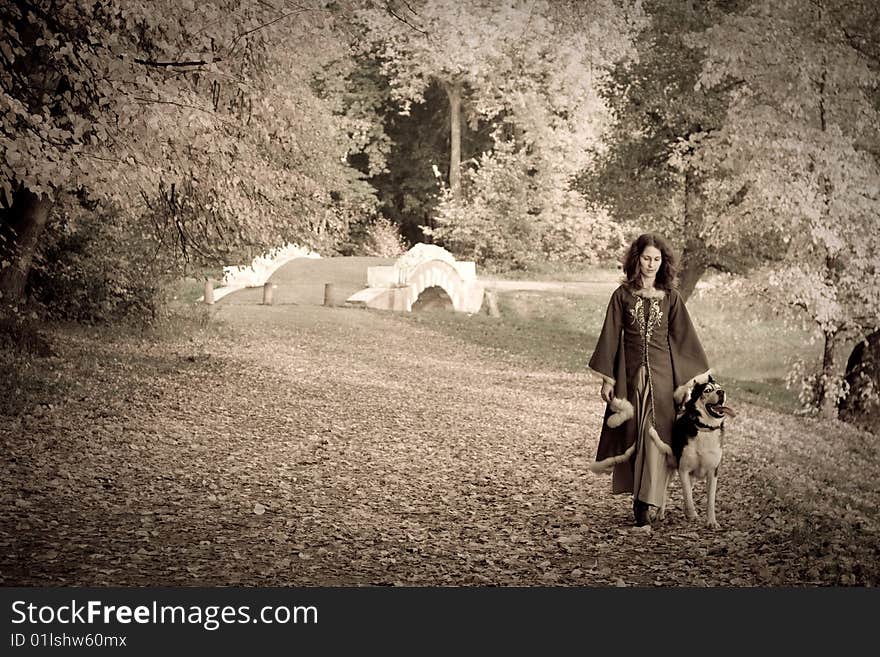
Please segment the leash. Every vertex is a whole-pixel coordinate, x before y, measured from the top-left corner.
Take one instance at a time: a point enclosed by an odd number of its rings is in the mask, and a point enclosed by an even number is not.
[[[650,422],[647,432],[650,438],[659,442],[657,446],[663,451],[667,461],[671,453],[668,446],[663,444],[656,429],[655,395],[653,388],[653,380],[649,355],[649,341],[656,324],[659,325],[662,315],[660,303],[654,298],[643,299],[644,310],[639,303],[637,309],[639,313],[640,327],[643,331],[643,361],[646,372],[648,391],[650,398]]]
[[[646,300],[646,311],[644,319],[645,323],[644,339],[643,343],[644,349],[644,362],[647,372],[647,376],[651,405],[651,426],[656,431],[654,396],[651,370],[648,353],[648,343],[650,336],[653,331],[651,311],[653,307],[653,299],[650,298]],[[659,323],[659,316],[657,320]]]

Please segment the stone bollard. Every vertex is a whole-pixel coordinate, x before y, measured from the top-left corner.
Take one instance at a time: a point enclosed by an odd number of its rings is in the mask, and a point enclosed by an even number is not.
[[[211,278],[206,278],[204,288],[204,293],[203,300],[204,304],[209,305],[214,305],[214,289],[213,282]]]
[[[267,281],[263,287],[263,305],[273,305],[273,301],[274,291],[275,285]]]
[[[489,316],[494,317],[500,317],[501,315],[497,302],[497,298],[496,293],[492,290],[486,290],[486,298],[488,306],[488,312]]]
[[[329,283],[325,283],[324,288],[324,294],[323,305],[329,307],[334,306],[333,297],[333,284]]]

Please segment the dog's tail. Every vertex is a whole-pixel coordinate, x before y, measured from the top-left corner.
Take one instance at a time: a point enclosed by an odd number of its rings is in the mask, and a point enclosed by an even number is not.
[[[595,473],[599,473],[608,471],[618,463],[624,462],[631,458],[635,450],[636,443],[634,443],[624,452],[616,456],[609,457],[602,460],[591,463],[588,467],[589,470]]]
[[[633,455],[636,445],[634,442],[624,453],[592,463],[588,467],[590,471],[597,473],[606,471],[612,468],[615,464],[623,462],[629,459]],[[667,463],[674,466],[673,462],[674,458],[671,447],[662,440],[654,427],[652,425],[648,430],[648,434],[654,443],[666,457]]]
[[[648,430],[648,434],[657,447],[666,455],[671,455],[672,451],[671,447],[662,440],[656,430],[652,425]]]

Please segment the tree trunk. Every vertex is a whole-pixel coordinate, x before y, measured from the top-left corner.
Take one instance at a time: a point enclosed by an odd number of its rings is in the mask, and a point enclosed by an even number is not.
[[[839,408],[840,419],[880,435],[880,328],[857,343],[850,355],[847,364],[845,378],[849,388],[847,395],[841,402]]]
[[[47,222],[52,203],[48,195],[38,196],[22,186],[13,196],[12,206],[4,211],[0,223],[0,260],[10,263],[0,269],[0,302],[6,305],[15,305],[21,302],[24,296],[25,286],[39,239]]]
[[[825,339],[824,346],[822,371],[817,394],[817,400],[820,416],[831,419],[837,419],[837,401],[833,383],[837,374],[835,359],[835,347],[837,342],[838,334],[836,330],[825,330],[824,335]]]
[[[696,288],[701,276],[706,272],[706,263],[699,254],[693,253],[689,254],[686,247],[682,259],[684,265],[678,277],[678,290],[683,300],[688,301]]]
[[[835,386],[831,385],[837,376],[834,349],[838,336],[838,328],[824,330],[825,339],[822,369],[817,398],[819,412],[821,417],[836,419],[838,412]],[[827,62],[823,55],[820,78],[818,85],[818,110],[819,126],[823,134],[827,132],[825,97],[827,77]],[[823,199],[821,214],[823,224],[827,224],[830,212],[833,188],[830,178],[823,172],[819,177]],[[825,282],[831,284],[836,291],[839,280],[837,258],[826,254],[826,271]],[[817,3],[817,25],[823,22],[823,6]]]
[[[684,192],[684,234],[685,244],[682,254],[682,267],[679,277],[679,291],[685,302],[692,295],[697,283],[706,270],[709,262],[707,250],[699,236],[700,231],[703,224],[703,205],[698,182],[689,168],[685,171]]]
[[[450,156],[449,183],[454,199],[460,199],[461,175],[460,171],[461,161],[461,84],[458,80],[444,86],[449,100],[450,120]]]

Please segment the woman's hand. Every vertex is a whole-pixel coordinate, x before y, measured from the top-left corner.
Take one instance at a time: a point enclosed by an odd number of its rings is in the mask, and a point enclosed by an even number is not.
[[[611,383],[607,381],[603,381],[600,393],[602,400],[607,403],[611,402],[613,395],[614,387]]]

